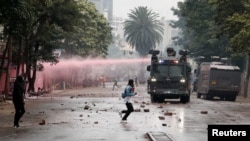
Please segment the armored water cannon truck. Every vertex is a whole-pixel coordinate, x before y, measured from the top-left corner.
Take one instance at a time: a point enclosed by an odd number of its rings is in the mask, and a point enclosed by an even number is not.
[[[147,91],[151,98],[151,102],[164,102],[166,98],[167,99],[180,99],[181,104],[182,103],[186,103],[190,101],[191,85],[191,81],[190,76],[191,72],[191,68],[188,62],[187,61],[187,56],[190,52],[187,50],[180,50],[179,53],[182,56],[178,58],[176,56],[175,58],[176,52],[173,48],[168,48],[167,51],[167,55],[169,56],[163,57],[159,57],[160,51],[156,50],[151,50],[150,49],[149,54],[153,55],[151,57],[151,64],[147,66],[147,70],[150,74],[148,79],[147,82]]]
[[[215,62],[203,62],[200,64],[198,74],[196,86],[197,98],[201,98],[201,97],[208,100],[212,99],[216,97],[220,98],[222,100],[235,101],[238,94],[240,90],[241,74],[240,68],[238,66],[230,65],[225,62],[228,62],[226,58],[225,58],[218,62],[218,60]]]

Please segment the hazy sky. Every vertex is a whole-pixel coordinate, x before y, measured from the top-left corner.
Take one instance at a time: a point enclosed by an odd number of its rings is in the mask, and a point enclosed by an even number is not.
[[[172,7],[177,8],[177,2],[182,1],[182,2],[185,0],[113,0],[113,15],[119,17],[127,17],[128,13],[136,7],[141,6],[146,6],[154,12],[159,14],[160,17],[165,17],[165,19],[170,20],[176,20],[177,18],[177,17],[173,15],[173,13],[171,9]]]

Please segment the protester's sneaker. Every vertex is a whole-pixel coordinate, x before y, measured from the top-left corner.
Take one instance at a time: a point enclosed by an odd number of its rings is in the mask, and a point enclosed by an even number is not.
[[[21,126],[18,125],[14,125],[13,128],[19,128]]]
[[[119,112],[119,115],[122,119],[122,112]]]
[[[127,120],[121,120],[121,123],[127,123]]]

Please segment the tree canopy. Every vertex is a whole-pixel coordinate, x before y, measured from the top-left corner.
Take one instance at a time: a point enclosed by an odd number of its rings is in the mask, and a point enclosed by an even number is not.
[[[248,35],[249,29],[247,29],[249,16],[249,0],[230,1],[232,0],[198,0],[200,1],[192,0],[186,0],[183,2],[178,2],[178,9],[172,9],[175,15],[179,17],[179,20],[172,22],[174,27],[180,28],[183,32],[182,31],[182,36],[179,40],[179,44],[183,45],[187,48],[191,50],[196,56],[200,55],[208,57],[210,56],[219,55],[222,57],[232,57],[232,55],[246,53],[249,49],[248,45],[246,44],[246,40]]]
[[[33,87],[35,79],[37,66],[38,62],[57,62],[58,58],[54,55],[53,51],[56,49],[63,49],[65,54],[76,55],[84,57],[88,56],[89,54],[93,54],[93,56],[101,56],[105,57],[107,54],[107,49],[112,41],[111,28],[106,18],[96,10],[95,6],[86,0],[77,1],[73,0],[25,0],[21,1],[15,0],[8,0],[10,1],[1,0],[0,11],[0,23],[4,28],[4,33],[2,38],[6,40],[6,50],[8,50],[14,54],[12,62],[19,66],[22,64],[26,65],[25,73],[30,83],[31,91]]]

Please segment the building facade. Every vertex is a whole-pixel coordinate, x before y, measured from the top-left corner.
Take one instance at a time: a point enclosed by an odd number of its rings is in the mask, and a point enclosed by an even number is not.
[[[88,0],[91,2],[95,4],[97,10],[107,18],[109,22],[111,22],[113,18],[113,0]]]

